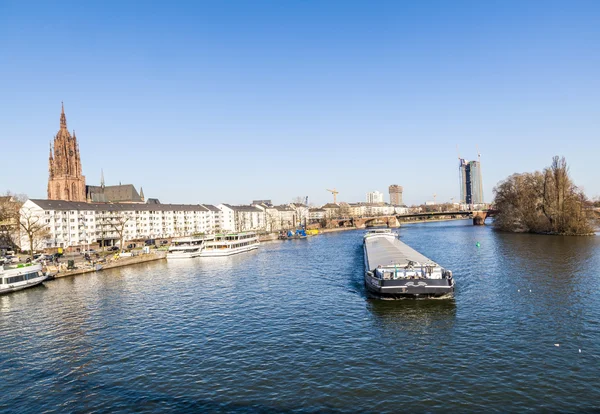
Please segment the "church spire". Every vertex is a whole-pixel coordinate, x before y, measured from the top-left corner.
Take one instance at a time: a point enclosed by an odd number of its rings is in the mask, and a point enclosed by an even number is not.
[[[105,186],[105,183],[104,178],[103,169],[101,169],[101,176],[100,183],[102,188],[106,187]]]
[[[144,188],[140,187],[140,197],[142,201],[146,201],[145,200],[143,189]]]
[[[66,129],[67,127],[66,118],[64,110],[64,104],[61,100],[61,108],[62,106],[60,121],[60,128],[62,129]]]

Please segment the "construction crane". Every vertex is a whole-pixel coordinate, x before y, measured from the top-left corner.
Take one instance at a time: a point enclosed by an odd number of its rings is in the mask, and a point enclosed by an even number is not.
[[[335,188],[333,190],[329,189],[326,189],[326,191],[328,191],[332,193],[333,195],[333,203],[336,204],[337,204],[337,194],[339,194],[339,193]]]

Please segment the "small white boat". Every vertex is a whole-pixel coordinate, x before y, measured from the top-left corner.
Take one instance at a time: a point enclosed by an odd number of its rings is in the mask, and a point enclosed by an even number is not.
[[[8,265],[0,266],[0,294],[10,293],[16,291],[36,286],[48,279],[48,276],[43,273],[41,264],[37,263],[38,264],[28,264]]]
[[[173,239],[166,256],[169,259],[176,259],[191,258],[200,256],[201,252],[204,248],[206,243],[214,240],[214,236],[210,235],[204,236],[192,236]]]
[[[200,254],[201,257],[215,257],[226,256],[246,252],[255,249],[257,249],[260,243],[257,234],[253,232],[244,232],[242,233],[220,234],[215,235],[214,240],[206,243]]]

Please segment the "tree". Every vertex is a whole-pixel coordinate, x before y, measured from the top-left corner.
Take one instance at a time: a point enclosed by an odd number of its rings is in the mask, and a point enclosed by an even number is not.
[[[27,199],[27,196],[23,194],[12,194],[9,190],[4,195],[0,196],[0,245],[15,247],[20,245],[19,234],[19,211],[21,207]]]
[[[497,229],[508,231],[560,234],[589,234],[592,229],[587,207],[588,201],[583,191],[574,185],[569,176],[569,170],[565,159],[556,156],[552,159],[552,164],[541,172],[514,174],[498,184],[494,189],[495,197],[495,209],[499,211],[494,222]]]
[[[297,204],[304,204],[305,200],[305,197],[297,196],[292,199],[292,203]]]
[[[108,219],[108,223],[111,229],[117,233],[119,237],[119,247],[122,251],[124,247],[123,244],[126,224],[130,221],[130,215],[122,213],[116,216],[112,216]]]
[[[30,208],[20,208],[19,223],[21,229],[27,237],[29,243],[28,248],[31,258],[33,258],[34,251],[43,247],[43,241],[50,236],[50,232],[45,222],[44,216],[38,214]]]

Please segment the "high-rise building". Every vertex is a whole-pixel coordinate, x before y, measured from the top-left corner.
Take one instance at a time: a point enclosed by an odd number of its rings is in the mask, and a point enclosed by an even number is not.
[[[376,204],[383,203],[384,201],[383,193],[381,193],[378,191],[373,191],[375,192],[370,192],[366,194],[366,199],[368,204]]]
[[[82,174],[82,171],[79,148],[74,130],[72,137],[67,128],[66,118],[63,105],[60,120],[60,128],[54,139],[53,145],[50,146],[49,165],[49,176],[47,192],[49,200],[58,200],[86,202],[86,193],[85,178]]]
[[[460,196],[462,204],[479,204],[484,203],[483,190],[480,161],[470,161],[460,158],[459,161],[460,189]]]
[[[403,187],[398,185],[390,185],[389,188],[390,204],[394,206],[402,206],[403,204]]]

